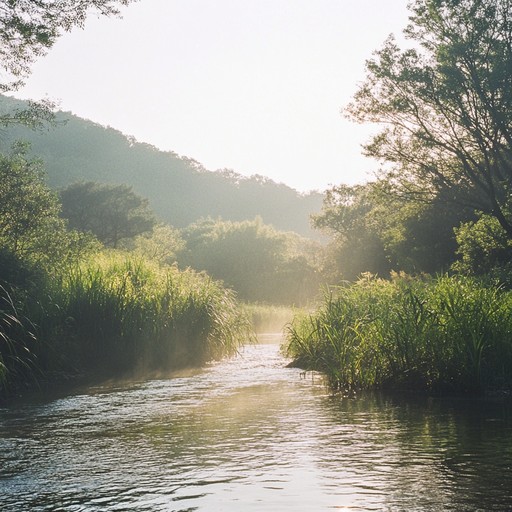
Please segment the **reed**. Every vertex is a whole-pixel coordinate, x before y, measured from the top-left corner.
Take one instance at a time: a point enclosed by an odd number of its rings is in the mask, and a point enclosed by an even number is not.
[[[208,360],[234,354],[242,343],[253,337],[249,318],[240,310],[233,293],[205,275],[189,271],[181,271],[174,267],[163,267],[123,254],[96,254],[94,258],[70,269],[24,297],[24,316],[14,309],[14,304],[4,292],[1,297],[3,302],[0,308],[0,390],[6,390],[23,377],[20,369],[29,367],[36,359],[38,368],[44,375],[43,380],[67,377],[115,377],[136,372],[140,375],[199,365]],[[39,339],[36,344],[29,336]],[[33,325],[37,326],[31,330],[26,326]]]
[[[37,342],[34,327],[28,318],[23,314],[22,303],[18,304],[18,299],[15,294],[15,290],[10,289],[6,286],[0,284],[0,400],[7,390],[25,385],[35,380],[38,372],[36,361]]]
[[[376,387],[433,390],[477,391],[492,388],[503,388],[511,385],[512,355],[512,294],[495,287],[489,287],[474,279],[448,276],[412,280],[402,275],[391,281],[365,277],[353,285],[341,287],[325,296],[321,305],[313,314],[296,317],[287,330],[287,351],[299,366],[325,372],[334,388],[347,389]]]
[[[162,268],[139,259],[117,255],[104,255],[77,268],[64,276],[52,294],[61,311],[57,324],[70,326],[67,330],[78,341],[76,354],[85,366],[106,365],[108,369],[123,371],[136,365],[161,370],[193,364],[200,364],[206,360],[232,354],[249,335],[249,321],[238,309],[233,293],[204,275],[188,271],[180,271],[173,267]]]

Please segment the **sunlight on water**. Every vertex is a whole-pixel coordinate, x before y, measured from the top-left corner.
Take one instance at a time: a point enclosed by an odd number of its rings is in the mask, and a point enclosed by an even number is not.
[[[330,394],[318,376],[285,367],[287,362],[279,353],[276,335],[263,338],[260,345],[246,347],[239,356],[172,378],[114,386],[96,386],[80,394],[44,402],[28,401],[0,410],[0,510],[10,511],[196,511],[437,510],[505,510],[512,505],[512,410],[503,401],[392,398],[373,394],[347,400]]]

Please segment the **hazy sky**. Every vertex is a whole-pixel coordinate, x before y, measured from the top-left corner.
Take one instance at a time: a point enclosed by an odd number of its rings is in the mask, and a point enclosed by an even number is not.
[[[137,139],[197,160],[210,170],[229,168],[246,175],[261,174],[300,190],[323,190],[332,184],[364,182],[379,163],[361,156],[361,143],[368,139],[371,128],[348,121],[340,113],[364,77],[364,63],[392,32],[399,36],[407,21],[407,0],[141,0],[123,10],[123,19],[91,17],[83,30],[77,29],[61,38],[46,57],[37,62],[25,88],[17,93],[18,97],[35,99],[49,97],[60,102],[60,108],[133,136]]]

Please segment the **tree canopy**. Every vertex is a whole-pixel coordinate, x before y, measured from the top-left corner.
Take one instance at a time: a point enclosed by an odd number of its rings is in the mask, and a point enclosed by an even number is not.
[[[86,182],[84,183],[76,183],[61,191],[62,211],[62,216],[67,219],[71,228],[84,232],[89,232],[93,234],[106,246],[116,248],[122,239],[131,238],[152,230],[156,222],[155,218],[148,205],[148,201],[134,193],[131,187],[127,185],[114,185]]]
[[[512,238],[511,194],[512,182],[512,8],[510,0],[415,0],[410,6],[412,13],[405,35],[412,41],[412,48],[401,50],[392,36],[366,65],[367,77],[347,109],[348,115],[357,121],[382,123],[385,127],[365,148],[367,154],[391,164],[387,169],[389,179],[399,192],[428,198],[439,197],[439,191],[450,202],[463,202],[495,217],[508,236]]]
[[[228,286],[233,288],[242,300],[289,304],[304,304],[317,293],[320,281],[318,254],[322,251],[316,244],[295,234],[276,231],[272,226],[263,224],[261,217],[251,221],[231,222],[206,218],[192,224],[181,232],[186,246],[178,255],[179,266],[189,266],[197,270],[205,271],[214,278],[221,280]]]
[[[7,281],[16,281],[9,278],[11,274],[16,273],[17,261],[22,262],[24,266],[44,268],[48,271],[56,265],[64,267],[66,263],[75,260],[82,251],[92,247],[90,239],[68,230],[65,221],[59,217],[60,205],[56,194],[48,188],[44,182],[44,173],[40,161],[26,159],[25,146],[19,144],[14,147],[9,155],[0,155],[0,278]]]

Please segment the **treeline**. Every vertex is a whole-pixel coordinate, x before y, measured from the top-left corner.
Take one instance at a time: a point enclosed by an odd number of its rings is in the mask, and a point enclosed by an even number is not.
[[[278,230],[295,232],[308,237],[319,237],[311,228],[309,218],[311,213],[320,211],[323,195],[317,192],[302,194],[283,184],[279,184],[260,175],[247,178],[231,170],[208,171],[198,162],[170,151],[164,152],[148,144],[138,142],[114,129],[107,128],[65,112],[56,112],[52,128],[35,131],[21,125],[10,126],[0,139],[0,150],[7,152],[14,141],[24,140],[30,143],[29,155],[39,158],[44,162],[48,183],[53,189],[61,189],[79,181],[130,185],[135,193],[147,199],[151,208],[162,222],[182,228],[204,217],[220,218],[235,222],[254,219],[258,215],[264,223],[272,225]],[[14,108],[23,110],[28,104],[5,96],[0,96],[0,113],[12,112]]]
[[[193,364],[234,352],[238,345],[251,337],[250,315],[254,316],[254,310],[240,307],[239,301],[287,305],[304,305],[315,297],[322,282],[322,246],[295,233],[278,231],[258,218],[238,222],[204,218],[181,229],[159,222],[147,200],[136,194],[130,186],[88,182],[75,183],[56,192],[47,186],[42,162],[28,156],[26,143],[13,144],[9,153],[0,157],[0,395],[41,381],[122,375],[137,371],[149,374]]]
[[[512,258],[512,242],[496,217],[467,202],[458,202],[453,199],[454,195],[465,191],[458,190],[431,192],[428,199],[406,189],[413,184],[397,183],[389,176],[363,185],[335,187],[327,191],[322,212],[313,217],[313,225],[331,236],[329,248],[329,273],[332,281],[341,280],[355,281],[361,274],[369,272],[387,279],[394,272],[403,272],[413,275],[453,272],[471,275],[482,275],[493,274],[504,279],[510,273]]]

